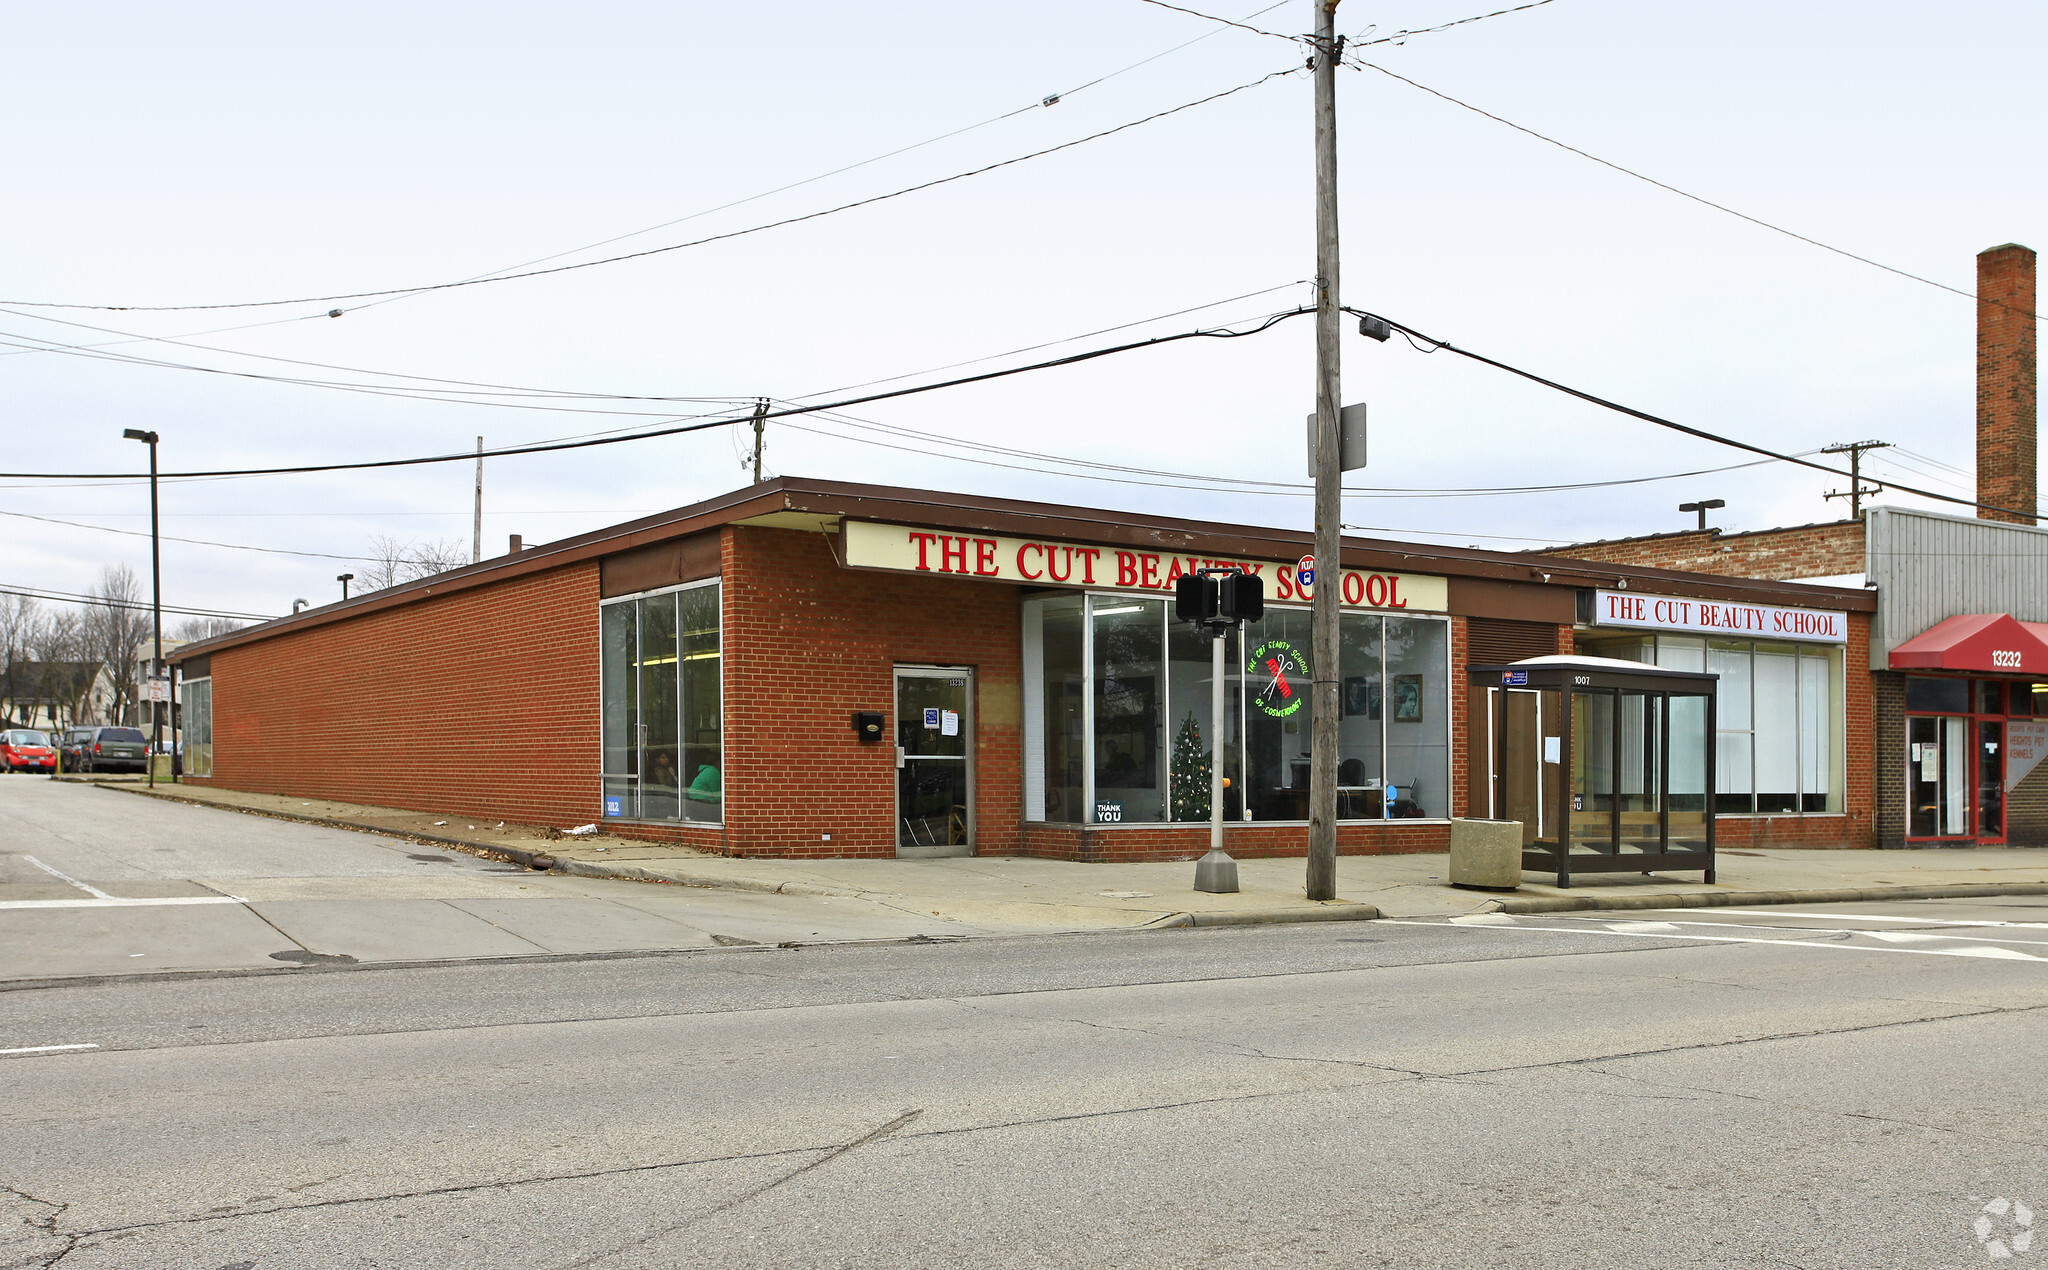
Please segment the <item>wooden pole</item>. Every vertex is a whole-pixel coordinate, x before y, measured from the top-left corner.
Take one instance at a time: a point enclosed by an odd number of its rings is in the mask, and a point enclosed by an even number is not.
[[[1313,900],[1330,900],[1336,897],[1337,755],[1340,702],[1339,649],[1339,608],[1341,593],[1340,317],[1335,85],[1339,46],[1333,24],[1338,0],[1315,0],[1314,118],[1316,195],[1316,456],[1314,514],[1315,579],[1312,598],[1313,707],[1306,895]]]

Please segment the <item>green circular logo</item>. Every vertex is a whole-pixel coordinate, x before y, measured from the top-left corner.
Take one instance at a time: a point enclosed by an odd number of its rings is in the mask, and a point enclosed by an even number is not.
[[[1269,639],[1257,646],[1246,663],[1245,672],[1253,686],[1252,699],[1257,709],[1272,717],[1286,717],[1301,709],[1308,688],[1306,657],[1285,639]]]

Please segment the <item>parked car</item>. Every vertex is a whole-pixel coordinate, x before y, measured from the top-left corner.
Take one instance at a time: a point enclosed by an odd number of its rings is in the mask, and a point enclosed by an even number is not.
[[[138,729],[126,727],[98,727],[79,730],[79,770],[87,773],[124,770],[142,772],[147,770],[149,745],[146,735]],[[67,738],[67,770],[71,770],[69,755],[70,746]]]
[[[20,771],[49,771],[55,767],[55,752],[50,737],[42,731],[27,729],[12,729],[0,733],[0,768],[9,773]]]
[[[65,730],[58,739],[57,744],[62,772],[69,774],[83,770],[85,751],[96,729],[88,727],[73,727]]]

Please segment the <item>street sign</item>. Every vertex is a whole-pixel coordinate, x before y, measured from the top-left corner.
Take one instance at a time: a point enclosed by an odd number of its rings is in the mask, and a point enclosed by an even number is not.
[[[1300,586],[1312,587],[1315,579],[1315,559],[1313,555],[1305,555],[1297,562],[1296,573],[1296,580]]]
[[[144,681],[142,700],[151,703],[168,703],[170,699],[170,681],[164,678],[152,678]]]
[[[1528,682],[1528,671],[1503,671],[1502,676],[1502,683],[1507,686],[1525,686]]]

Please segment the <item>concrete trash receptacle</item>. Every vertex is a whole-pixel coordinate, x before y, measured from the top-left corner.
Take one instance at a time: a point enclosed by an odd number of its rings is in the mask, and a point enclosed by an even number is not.
[[[1475,889],[1511,891],[1519,887],[1522,871],[1523,824],[1518,821],[1477,819],[1452,819],[1450,835],[1450,881],[1453,886]]]

